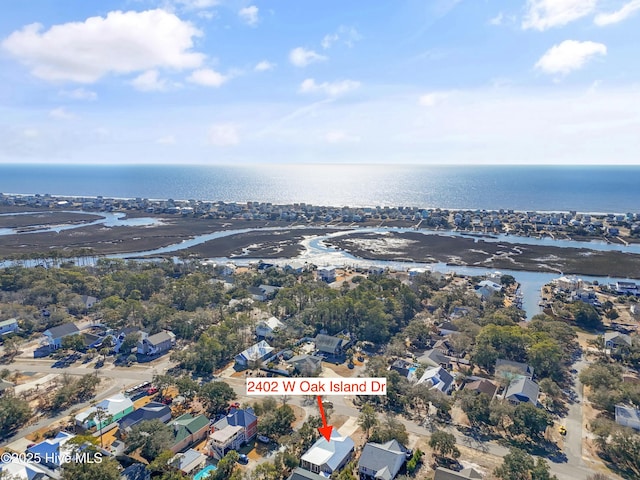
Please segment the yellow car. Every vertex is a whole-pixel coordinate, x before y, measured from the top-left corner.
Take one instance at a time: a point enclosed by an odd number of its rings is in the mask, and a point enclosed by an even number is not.
[[[567,431],[565,426],[559,426],[558,430],[561,435],[566,435]]]

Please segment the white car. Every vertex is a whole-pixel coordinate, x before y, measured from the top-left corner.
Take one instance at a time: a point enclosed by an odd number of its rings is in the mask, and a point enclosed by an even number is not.
[[[262,443],[268,444],[271,441],[270,438],[263,435],[258,435],[257,438],[258,441]]]

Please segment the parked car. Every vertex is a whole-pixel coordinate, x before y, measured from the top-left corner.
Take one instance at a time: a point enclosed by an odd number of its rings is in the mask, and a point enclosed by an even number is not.
[[[238,463],[245,465],[248,464],[249,460],[248,456],[245,454],[240,454],[238,459]]]
[[[258,434],[257,439],[259,442],[267,444],[271,441],[269,437],[263,435],[259,435]]]
[[[158,392],[158,388],[156,387],[151,387],[146,390],[147,395],[152,395]]]

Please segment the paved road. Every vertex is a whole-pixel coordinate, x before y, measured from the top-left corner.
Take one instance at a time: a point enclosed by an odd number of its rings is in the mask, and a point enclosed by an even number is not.
[[[115,367],[108,365],[101,369],[94,369],[91,364],[74,366],[62,369],[51,368],[52,361],[47,359],[27,359],[19,358],[8,368],[39,373],[67,373],[73,375],[83,375],[88,373],[97,372],[99,376],[112,379],[114,383],[108,390],[99,393],[93,401],[99,401],[134,384],[152,380],[153,374],[162,373],[172,366],[169,359],[161,359],[153,364],[128,367]],[[570,406],[569,413],[566,420],[567,434],[565,441],[565,451],[568,462],[562,463],[549,462],[552,472],[561,480],[585,480],[595,472],[587,467],[582,457],[582,438],[584,433],[582,427],[582,387],[576,379],[576,389],[579,401]],[[508,449],[494,442],[480,442],[461,433],[453,427],[445,429],[454,434],[458,443],[485,453],[501,457],[508,453]],[[331,396],[334,414],[350,417],[358,417],[359,413],[344,396]],[[64,417],[72,411],[89,406],[89,401],[66,410],[54,418],[46,418],[21,431],[18,435],[21,437]],[[229,384],[243,402],[255,400],[260,397],[246,397],[245,378],[226,378],[222,380]],[[425,437],[429,436],[433,431],[401,417],[397,418],[405,425],[408,432]],[[303,408],[307,414],[317,414],[315,403],[307,404],[303,396],[293,396],[288,401]],[[586,360],[580,360],[574,367],[579,371],[587,365]]]

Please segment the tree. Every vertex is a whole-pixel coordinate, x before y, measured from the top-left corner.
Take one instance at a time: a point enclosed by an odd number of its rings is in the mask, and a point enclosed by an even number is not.
[[[375,411],[370,404],[366,403],[362,408],[358,420],[358,424],[362,427],[365,432],[367,440],[369,439],[371,429],[375,427],[378,423]]]
[[[591,305],[581,301],[577,301],[570,304],[569,309],[572,314],[577,325],[584,328],[593,329],[601,327],[601,319],[596,309]]]
[[[13,359],[19,352],[20,342],[19,338],[15,337],[10,337],[5,339],[3,344],[4,348],[5,355]]]
[[[69,335],[62,338],[61,344],[61,348],[66,350],[81,351],[85,349],[86,345],[83,336],[79,334],[75,334],[73,335]]]
[[[489,396],[483,393],[467,392],[465,389],[459,392],[458,398],[461,400],[461,407],[467,416],[472,426],[479,427],[485,426],[490,424],[491,408],[490,409],[491,401]]]
[[[133,427],[128,437],[129,450],[133,450],[140,448],[140,455],[151,462],[155,458],[162,452],[169,449],[173,441],[173,433],[170,427],[166,425],[157,419],[143,421]]]
[[[210,480],[231,480],[234,478],[233,473],[236,468],[236,464],[239,459],[239,455],[235,450],[231,450],[219,461],[217,465],[217,469],[210,474],[209,477]]]
[[[460,452],[456,445],[456,440],[454,435],[450,433],[442,431],[435,431],[432,435],[429,441],[429,445],[439,456],[457,458],[460,456]]]
[[[292,430],[292,424],[295,420],[295,415],[293,409],[288,405],[282,405],[275,410],[264,415],[259,418],[258,427],[258,431],[262,434],[268,437],[277,439],[282,436],[289,434]]]
[[[534,469],[535,465],[533,457],[522,450],[512,447],[507,455],[504,456],[502,465],[501,465],[494,470],[494,475],[503,480],[531,480],[531,471]]]
[[[10,394],[6,394],[0,398],[0,437],[4,437],[18,429],[28,421],[33,414],[28,402]]]
[[[385,419],[371,434],[370,440],[377,443],[384,443],[394,439],[400,443],[406,445],[408,442],[408,436],[405,425],[397,420],[394,416],[388,415]]]
[[[62,471],[61,480],[120,480],[120,474],[117,462],[111,458],[102,458],[102,454],[96,453],[95,461],[75,461],[67,462],[62,465]]]
[[[209,414],[214,415],[225,411],[230,401],[235,399],[236,395],[232,388],[227,384],[221,381],[217,381],[208,383],[201,388],[199,396],[205,405]]]
[[[539,439],[548,426],[554,424],[551,416],[545,410],[540,409],[528,402],[517,404],[514,410],[512,418],[512,423],[509,428],[510,433],[515,436],[519,435],[523,435],[534,440]]]

